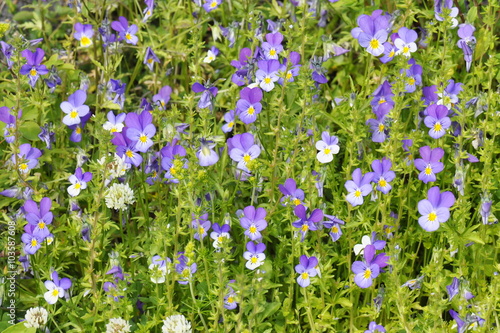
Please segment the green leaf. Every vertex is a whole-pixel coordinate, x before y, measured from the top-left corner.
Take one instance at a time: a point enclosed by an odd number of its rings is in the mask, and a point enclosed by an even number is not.
[[[26,327],[23,322],[18,323],[18,324],[11,326],[3,331],[2,333],[36,333],[36,328],[30,327],[32,328],[26,328]]]
[[[275,313],[281,306],[281,303],[279,302],[274,302],[270,303],[267,303],[263,312],[259,317],[261,321],[269,317]]]
[[[345,298],[340,298],[337,300],[337,304],[339,304],[346,308],[351,308],[353,305],[351,301],[349,299]]]
[[[121,110],[121,107],[117,104],[111,101],[106,101],[101,107],[101,108],[106,109],[117,110]]]
[[[481,238],[477,232],[473,232],[475,233],[471,233],[465,236],[465,239],[472,241],[479,244],[484,245],[485,243]]]
[[[471,24],[473,24],[477,17],[477,6],[476,8],[475,6],[471,8],[467,14],[467,22]]]
[[[20,132],[24,138],[25,138],[31,141],[38,140],[38,134],[41,132],[40,127],[37,123],[31,121],[27,121],[29,122],[26,122],[20,126]]]

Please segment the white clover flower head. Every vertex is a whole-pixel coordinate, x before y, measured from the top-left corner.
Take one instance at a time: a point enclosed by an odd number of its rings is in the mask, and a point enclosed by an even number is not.
[[[162,327],[162,333],[192,333],[191,323],[181,314],[177,314],[179,315],[174,315],[167,317],[164,321],[163,320],[164,324]]]
[[[119,184],[115,183],[106,191],[105,196],[105,202],[107,207],[112,209],[119,210],[125,210],[127,207],[135,202],[134,192],[129,186],[128,184]]]
[[[26,313],[24,325],[28,328],[40,328],[44,327],[47,323],[48,319],[48,313],[46,309],[42,307],[33,307],[35,308],[30,308]]]
[[[127,321],[121,318],[112,318],[106,326],[106,333],[126,333],[130,332],[130,330],[131,326],[129,325]]]

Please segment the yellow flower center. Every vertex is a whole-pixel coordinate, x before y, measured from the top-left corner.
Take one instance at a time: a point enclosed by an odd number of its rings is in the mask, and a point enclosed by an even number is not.
[[[234,298],[231,296],[230,295],[227,299],[228,304],[229,303],[233,303],[234,302]]]
[[[201,235],[205,233],[205,229],[204,228],[200,226],[198,229],[198,233]]]
[[[81,46],[86,47],[92,44],[92,40],[86,36],[83,36],[80,41],[81,42]]]
[[[378,185],[381,187],[386,187],[387,185],[387,181],[382,177],[381,177],[378,182]]]
[[[393,50],[391,51],[390,52],[388,56],[391,58],[394,57],[395,53],[395,51]]]
[[[434,222],[437,218],[437,214],[435,212],[431,212],[428,216],[428,220],[432,222]]]
[[[54,289],[52,292],[52,296],[56,296],[56,298],[59,294],[59,293],[58,289]]]
[[[286,79],[289,80],[291,79],[293,75],[291,71],[288,71],[286,75]]]
[[[331,153],[331,150],[327,148],[325,149],[324,150],[324,154],[327,155]]]
[[[381,99],[378,101],[378,104],[382,104],[386,102],[385,98],[381,97],[383,98],[379,98]]]
[[[28,169],[28,165],[25,163],[23,163],[19,165],[20,172],[21,171],[26,171]]]
[[[172,166],[169,170],[172,175],[175,175],[177,172],[175,168],[173,167]]]
[[[269,52],[269,53],[271,56],[275,56],[276,54],[276,50],[273,48],[271,48]]]
[[[258,261],[257,257],[252,256],[250,260],[251,263],[253,264],[257,263],[257,259]]]
[[[133,156],[133,152],[131,150],[127,150],[125,154],[127,157],[132,158]]]
[[[255,110],[253,106],[250,106],[247,111],[247,112],[249,115],[253,115],[255,112]]]
[[[412,77],[408,79],[408,84],[411,85],[415,85],[416,80]]]
[[[148,138],[147,136],[143,134],[144,135],[142,135],[139,137],[139,141],[143,143],[146,143]]]
[[[305,280],[309,278],[309,274],[307,272],[303,272],[302,274],[301,272],[301,276],[303,280]]]
[[[224,237],[222,236],[218,236],[217,239],[217,240],[220,244],[222,242]]]
[[[30,70],[30,76],[36,76],[37,74],[36,68],[35,70],[34,68]]]
[[[249,228],[249,232],[253,234],[257,232],[257,228],[253,225]]]
[[[149,64],[153,63],[153,59],[152,58],[148,58],[150,59],[147,59],[147,61]]]
[[[302,224],[301,231],[303,232],[307,232],[309,228],[309,225],[305,224],[303,226]]]
[[[234,121],[229,122],[227,125],[230,129],[231,128],[234,126]]]
[[[217,5],[217,1],[212,1],[210,5],[211,8],[215,8]]]
[[[366,279],[370,278],[372,274],[371,269],[368,268],[368,270],[367,268],[363,274],[364,279]]]
[[[438,132],[442,130],[442,125],[438,122],[434,124],[434,131]]]
[[[360,190],[356,190],[354,194],[355,197],[359,198],[362,194],[362,192]]]
[[[76,183],[74,186],[75,189],[80,189],[81,188],[81,184],[80,183]]]
[[[110,133],[118,132],[117,131],[117,130],[114,126],[112,129],[111,127]]]
[[[334,233],[338,233],[339,231],[338,227],[337,226],[333,226],[331,229],[331,232]]]
[[[370,41],[370,43],[369,44],[372,49],[376,49],[379,48],[380,44],[378,40],[374,38]]]
[[[44,229],[46,224],[43,222],[39,222],[38,225],[39,230],[40,229]]]
[[[424,171],[425,175],[431,175],[432,173],[432,169],[430,165],[428,165],[425,169]]]
[[[131,40],[132,39],[132,35],[129,33],[128,32],[125,36],[125,37],[127,40]]]
[[[404,46],[406,47],[403,47],[403,53],[405,54],[409,52],[410,50],[410,48],[408,46]]]
[[[264,81],[266,84],[270,84],[271,83],[271,79],[268,77],[267,76],[264,80]]]
[[[247,154],[244,154],[243,158],[244,162],[248,163],[251,159],[251,156]]]
[[[296,198],[296,199],[293,200],[293,204],[297,206],[297,205],[301,204],[301,201],[300,200]]]
[[[76,134],[81,134],[81,128],[79,127],[78,126],[75,130]]]
[[[384,124],[379,124],[378,126],[378,130],[379,132],[383,132],[385,127]]]
[[[69,115],[70,115],[71,118],[75,118],[78,117],[78,112],[76,110],[72,110]]]
[[[38,245],[38,244],[37,240],[33,238],[31,241],[31,246],[34,247]]]

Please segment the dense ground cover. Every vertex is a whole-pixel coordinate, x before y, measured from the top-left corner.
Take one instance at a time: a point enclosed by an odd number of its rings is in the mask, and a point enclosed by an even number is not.
[[[433,332],[498,331],[500,299],[499,224],[499,106],[500,58],[498,41],[500,9],[497,1],[356,1],[146,0],[34,1],[30,3],[8,0],[0,3],[0,127],[2,131],[0,187],[0,256],[2,260],[0,331],[13,332]]]

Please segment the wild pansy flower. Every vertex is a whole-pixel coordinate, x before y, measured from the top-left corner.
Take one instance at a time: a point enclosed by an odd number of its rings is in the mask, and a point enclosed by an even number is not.
[[[206,213],[197,218],[195,218],[193,214],[193,219],[191,223],[192,228],[196,230],[196,233],[194,234],[194,238],[200,241],[204,239],[206,237],[211,226],[211,222],[208,219],[208,213]]]
[[[201,84],[197,82],[192,85],[192,88],[193,92],[198,93],[202,93],[202,94],[198,103],[198,108],[203,109],[208,107],[211,111],[213,107],[213,100],[217,95],[218,91],[217,87],[213,86],[208,82],[204,85]]]
[[[474,314],[467,313],[465,320],[460,317],[458,313],[453,310],[449,310],[449,312],[451,316],[456,322],[457,327],[457,331],[458,333],[462,333],[470,329],[474,329],[478,327],[479,326],[483,326],[485,321],[484,319]]]
[[[354,245],[353,250],[356,256],[357,255],[362,254],[364,253],[364,249],[369,245],[373,245],[374,246],[376,250],[381,250],[385,247],[386,243],[386,241],[376,239],[376,232],[372,232],[371,237],[365,234],[362,238],[362,244],[358,244]]]
[[[238,70],[232,75],[231,81],[237,85],[240,86],[251,83],[250,68],[253,64],[252,63],[252,50],[249,48],[244,48],[240,50],[240,51],[238,60],[232,60],[230,65],[234,67]]]
[[[410,93],[415,91],[417,85],[421,85],[422,83],[421,74],[422,76],[422,67],[416,63],[414,59],[410,59],[408,62],[411,66],[410,68],[406,70],[406,75],[407,77],[405,81],[405,92],[406,92]]]
[[[314,277],[319,274],[316,268],[318,265],[318,260],[315,256],[307,257],[306,255],[302,255],[299,260],[299,264],[295,266],[295,270],[299,275],[297,282],[300,286],[304,288],[310,285],[310,277]]]
[[[43,153],[37,148],[32,147],[29,143],[19,145],[19,153],[11,157],[12,164],[17,165],[19,171],[23,174],[27,174],[31,169],[35,168],[38,164],[38,159]]]
[[[322,63],[323,64],[325,60],[323,57],[319,56],[315,56],[310,59],[310,63],[309,67],[312,71],[312,78],[314,81],[317,88],[319,87],[319,84],[324,84],[328,82],[328,80],[325,75],[326,73],[326,69],[322,67]]]
[[[417,50],[417,46],[416,46],[415,42],[418,37],[417,33],[413,30],[409,29],[405,27],[401,27],[397,32],[398,38],[394,39],[394,44],[397,49],[396,51],[396,55],[401,54],[410,59],[411,54]]]
[[[384,45],[384,49],[383,56],[380,58],[378,59],[384,64],[391,61],[394,57],[396,54],[396,48],[393,44],[389,42],[385,42]]]
[[[374,160],[371,165],[375,175],[374,176],[373,180],[377,185],[377,190],[381,191],[382,193],[386,194],[393,188],[389,183],[394,179],[396,175],[395,175],[394,171],[390,170],[392,166],[392,162],[388,159],[384,157],[382,160]]]
[[[80,46],[83,47],[88,47],[93,44],[92,43],[92,38],[94,34],[94,32],[93,28],[91,24],[84,24],[77,22],[74,26],[74,31],[75,29],[74,35],[73,33],[74,38],[80,41]]]
[[[243,253],[243,258],[247,260],[246,268],[253,270],[264,264],[265,257],[267,256],[263,253],[267,246],[263,243],[256,244],[252,241],[249,241],[246,245],[247,251]]]
[[[258,60],[258,69],[255,74],[256,80],[259,85],[264,91],[268,92],[272,90],[275,86],[274,82],[279,81],[278,72],[280,68],[280,64],[278,60],[270,59],[272,60]]]
[[[71,175],[69,178],[69,180],[72,185],[69,186],[67,190],[70,195],[70,196],[74,197],[78,195],[79,195],[80,191],[87,188],[87,183],[91,180],[93,176],[91,172],[87,172],[83,173],[83,170],[79,167],[77,168],[76,169],[75,174]]]
[[[53,220],[53,214],[54,213],[50,212],[52,202],[50,198],[46,197],[41,199],[39,207],[33,200],[28,200],[24,203],[23,208],[24,214],[27,221],[32,227],[32,235],[38,236],[42,240],[47,237],[50,233],[47,226],[51,224]]]
[[[304,191],[297,188],[295,179],[289,178],[283,184],[279,184],[279,189],[283,196],[279,201],[284,205],[291,203],[296,206],[300,205],[304,199]]]
[[[424,278],[424,275],[420,276],[415,279],[411,279],[404,283],[401,287],[407,287],[412,290],[421,288],[421,284]]]
[[[160,152],[162,157],[161,160],[161,164],[162,168],[166,171],[165,178],[170,179],[168,180],[175,183],[179,182],[176,175],[180,174],[181,170],[187,168],[187,164],[184,158],[182,157],[186,156],[186,151],[184,147],[180,145],[177,145],[177,139],[174,139],[171,143],[162,148]]]
[[[394,105],[388,102],[383,102],[374,112],[375,116],[376,114],[376,119],[371,119],[367,120],[366,124],[370,126],[370,130],[372,133],[372,142],[384,142],[387,137],[388,131],[386,123],[387,123],[387,116],[392,109]]]
[[[468,73],[472,62],[472,57],[476,43],[476,39],[473,34],[476,28],[469,24],[459,24],[458,35],[461,39],[457,42],[457,46],[462,49],[464,55],[464,59],[466,63],[466,69]]]
[[[324,214],[324,218],[328,219],[326,220],[328,221],[323,221],[323,226],[329,229],[330,230],[329,234],[331,237],[332,241],[337,241],[342,235],[341,225],[344,225],[345,223],[344,221],[340,219],[333,215],[330,215]]]
[[[157,104],[160,110],[165,110],[166,108],[166,104],[169,102],[172,91],[171,87],[167,85],[167,86],[162,87],[158,93],[159,94],[154,95],[153,98],[153,102]]]
[[[439,99],[436,104],[439,105],[443,105],[450,109],[456,104],[459,102],[458,94],[463,90],[462,85],[463,87],[463,83],[457,82],[455,84],[455,80],[450,79],[447,86],[442,93],[436,93],[439,98]]]
[[[333,159],[333,155],[339,153],[338,137],[334,136],[335,135],[330,136],[330,134],[325,130],[322,134],[322,140],[317,141],[315,145],[316,149],[320,151],[315,155],[320,163],[330,163]]]
[[[222,0],[204,0],[203,8],[204,8],[206,12],[210,12],[213,10],[217,9],[218,7],[222,2]]]
[[[6,143],[10,143],[14,142],[15,138],[15,134],[16,118],[15,116],[11,114],[11,109],[7,107],[3,106],[5,107],[0,107],[0,121],[4,123],[5,123],[4,132],[4,136]],[[20,118],[21,114],[21,112],[19,112],[18,118]]]
[[[66,294],[68,289],[71,288],[72,284],[71,280],[69,278],[65,278],[59,279],[58,273],[55,270],[51,275],[52,280],[48,280],[43,283],[48,290],[44,295],[45,300],[50,304],[55,304],[59,298],[63,298]]]
[[[140,115],[133,113],[128,113],[125,119],[125,123],[127,126],[126,136],[132,141],[136,141],[135,148],[139,151],[145,153],[153,145],[153,141],[151,139],[156,133],[156,128],[152,122],[152,114],[148,111],[143,111]]]
[[[262,100],[263,94],[261,89],[257,87],[253,88],[245,87],[240,92],[240,98],[237,102],[236,107],[236,111],[243,123],[248,124],[253,123],[257,119],[257,115],[261,112],[262,108],[260,101]]]
[[[0,41],[1,50],[5,57],[7,62],[8,69],[11,69],[14,62],[11,58],[12,56],[12,52],[14,51],[14,47],[11,45],[3,41]]]
[[[418,204],[418,212],[422,215],[419,219],[419,223],[422,228],[427,231],[430,232],[437,230],[440,224],[446,222],[450,216],[449,208],[455,203],[455,198],[452,192],[446,191],[441,193],[439,187],[435,186],[428,190],[427,199],[421,200]]]
[[[230,110],[224,114],[224,121],[226,122],[222,127],[222,131],[225,133],[231,132],[233,130],[235,123],[235,112],[234,110]]]
[[[376,111],[378,107],[387,102],[393,106],[394,104],[392,98],[394,95],[391,84],[387,81],[384,81],[374,92],[372,96],[374,96],[373,97],[370,103],[370,104],[375,112]]]
[[[374,321],[371,321],[369,324],[368,329],[363,332],[366,333],[371,333],[382,332],[386,332],[386,330],[383,326],[378,324]]]
[[[25,244],[24,249],[23,247],[25,253],[31,255],[37,252],[41,247],[44,238],[33,232],[34,226],[27,224],[24,229],[25,231],[21,237],[21,241]]]
[[[103,124],[103,128],[111,133],[117,132],[121,132],[124,126],[123,122],[124,122],[126,117],[126,113],[121,113],[115,116],[115,115],[112,110],[107,113],[107,118],[108,120]]]
[[[362,15],[358,17],[357,21],[359,28],[356,28],[351,31],[352,36],[357,39],[362,47],[366,48],[367,52],[375,56],[379,56],[384,52],[384,48],[383,44],[387,41],[388,36],[387,29],[389,27],[389,23],[387,17],[383,15],[379,15],[373,18],[373,17],[366,15]]]
[[[254,143],[254,136],[250,133],[244,133],[242,134],[238,134],[227,140],[228,150],[229,155],[233,161],[237,162],[237,168],[248,172],[250,171],[247,166],[248,163],[257,158],[260,154],[261,150],[259,146]]]
[[[230,225],[228,224],[223,224],[221,227],[218,223],[214,223],[212,227],[212,231],[210,235],[210,237],[214,240],[213,244],[212,244],[214,248],[219,249],[221,248],[222,244],[224,241],[224,239],[230,239],[230,235],[229,233],[230,229]]]
[[[133,164],[137,167],[141,164],[143,159],[141,155],[137,153],[138,149],[136,147],[136,141],[132,141],[126,134],[129,128],[125,127],[121,132],[116,132],[112,133],[114,137],[111,141],[116,147],[116,152],[118,156],[125,158],[125,163]]]
[[[214,148],[217,145],[212,141],[210,141],[203,138],[201,138],[200,141],[200,148],[197,150],[196,155],[199,161],[199,165],[202,166],[207,166],[214,165],[219,159],[219,157]]]
[[[49,71],[45,65],[40,65],[43,60],[45,53],[41,48],[37,48],[34,53],[28,49],[21,52],[21,55],[26,59],[27,63],[21,67],[20,72],[21,75],[28,75],[30,86],[34,87],[40,75],[48,74]]]
[[[278,59],[278,54],[282,52],[284,47],[280,44],[283,42],[283,36],[281,33],[277,32],[275,33],[270,33],[266,34],[266,40],[267,41],[262,44],[262,50],[266,59]]]
[[[215,60],[219,53],[219,49],[218,49],[214,46],[213,46],[207,51],[207,55],[203,60],[204,63],[210,63]]]
[[[195,263],[190,263],[190,259],[188,257],[184,256],[183,252],[179,252],[179,256],[178,259],[179,263],[175,265],[176,271],[179,276],[178,283],[183,285],[187,284],[191,281],[192,277],[193,274],[196,273],[197,269],[197,264]]]
[[[451,301],[459,292],[460,281],[458,278],[454,277],[451,284],[446,286],[447,292],[449,297],[448,301],[451,302]]]
[[[369,172],[363,175],[360,168],[357,168],[352,174],[352,179],[345,182],[345,187],[349,193],[346,197],[347,201],[354,207],[363,203],[363,197],[371,193],[372,189],[371,182],[375,175],[373,172]]]
[[[264,230],[267,226],[267,223],[265,219],[267,213],[266,213],[265,209],[260,207],[256,209],[254,206],[248,206],[243,209],[244,216],[240,218],[240,224],[245,230],[244,234],[248,237],[253,241],[257,240],[262,238],[260,231]]]
[[[425,113],[426,111],[427,115],[424,120],[425,125],[430,129],[428,133],[432,138],[437,139],[445,135],[447,129],[451,126],[451,121],[448,116],[448,110],[445,106],[441,105],[431,105],[426,108]]]
[[[294,77],[298,76],[301,65],[300,66],[301,55],[297,52],[291,51],[289,57],[284,59],[280,69],[280,72],[284,78],[280,77],[278,81],[279,84],[283,84],[284,81],[290,82],[294,82]]]
[[[106,95],[108,99],[119,105],[121,109],[123,109],[125,101],[125,99],[126,83],[122,83],[120,80],[110,79],[108,83],[107,84],[107,90]]]
[[[302,236],[300,241],[304,241],[305,236],[309,230],[313,231],[318,229],[316,223],[320,222],[323,218],[323,213],[321,209],[314,209],[308,217],[306,212],[307,208],[302,204],[295,207],[294,210],[295,215],[300,219],[292,223],[292,226],[299,228]]]
[[[441,172],[444,168],[444,164],[439,161],[444,155],[444,150],[440,147],[432,149],[428,146],[424,146],[419,149],[422,158],[415,159],[414,163],[416,168],[421,172],[419,175],[419,179],[425,183],[436,181],[436,177],[435,174]]]
[[[86,100],[87,96],[86,92],[82,90],[76,90],[73,94],[69,96],[67,101],[63,101],[60,105],[61,110],[67,115],[63,119],[63,123],[69,126],[76,125],[81,122],[81,118],[87,115],[90,111],[89,107],[84,104]]]
[[[232,287],[228,283],[226,286],[227,290],[228,288],[228,293],[225,295],[224,300],[224,308],[231,310],[235,309],[237,307],[238,303],[236,302],[237,294]],[[231,280],[230,283],[234,283],[235,281],[236,280]]]
[[[125,17],[121,16],[120,16],[118,20],[119,21],[113,21],[111,24],[111,28],[117,32],[118,32],[119,36],[119,40],[124,40],[127,42],[125,43],[136,45],[138,41],[138,37],[134,35],[138,32],[138,28],[137,25],[133,24],[130,27],[128,21]]]
[[[157,255],[156,255],[152,257],[151,262],[153,262],[149,265],[149,269],[151,272],[151,276],[150,278],[152,282],[156,284],[163,283],[165,282],[165,276],[170,272],[167,266],[167,261],[170,266],[171,262],[171,259],[167,257],[163,260],[161,256]]]
[[[355,275],[354,282],[361,288],[367,288],[371,286],[373,282],[373,279],[377,277],[380,273],[382,268],[388,265],[387,260],[388,262],[389,257],[384,254],[386,253],[381,253],[375,256],[376,250],[374,245],[366,245],[364,252],[364,257],[363,261],[355,261],[352,265],[351,269]]]
[[[481,206],[480,213],[482,220],[483,224],[490,224],[489,222],[489,218],[491,214],[491,212],[492,200],[487,198],[483,197]]]
[[[152,16],[154,7],[155,7],[155,0],[145,0],[146,7],[143,11],[143,15],[144,15],[142,22],[145,22]]]
[[[459,10],[457,7],[453,7],[453,0],[434,0],[434,4],[435,16],[436,20],[441,21],[441,22],[446,20],[442,17],[443,11],[444,10],[448,11],[448,14],[451,19],[451,28],[455,28],[458,24],[458,20],[454,17],[458,16]]]
[[[92,115],[90,112],[88,114],[80,118],[80,122],[81,123],[73,125],[67,127],[72,130],[72,132],[69,139],[73,142],[77,142],[75,143],[81,142],[83,129],[88,121]]]
[[[48,78],[45,78],[44,81],[49,89],[50,93],[54,92],[57,86],[62,84],[62,80],[59,75],[57,69],[53,64],[50,69],[48,74]]]
[[[116,302],[119,302],[120,299],[124,297],[121,293],[116,284],[108,281],[103,284],[103,290],[107,293],[107,297],[114,298],[112,299]]]
[[[144,61],[143,63],[148,67],[150,71],[153,71],[154,63],[160,63],[160,61],[156,54],[155,54],[151,48],[152,47],[147,47],[145,54]]]
[[[55,143],[55,132],[52,131],[53,124],[52,123],[48,124],[47,123],[40,127],[41,132],[38,135],[39,139],[45,143],[48,150],[52,150],[52,143]],[[0,117],[0,122],[1,120],[1,115]]]

